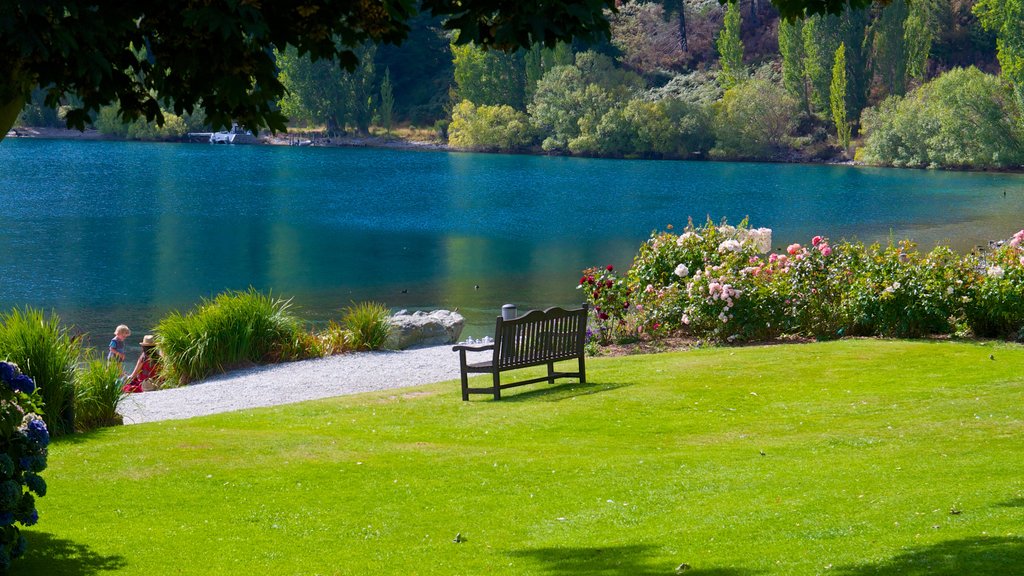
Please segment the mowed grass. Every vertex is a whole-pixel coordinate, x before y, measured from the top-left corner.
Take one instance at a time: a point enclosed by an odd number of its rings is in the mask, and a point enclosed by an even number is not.
[[[536,385],[509,391],[504,400],[462,402],[455,382],[194,419],[108,429],[59,441],[51,448],[48,496],[39,500],[41,524],[26,530],[31,550],[15,564],[14,574],[406,574],[671,575],[684,563],[686,574],[728,576],[763,574],[1016,574],[1024,572],[1024,347],[1000,344],[859,340],[817,344],[713,349],[587,361],[591,384]]]

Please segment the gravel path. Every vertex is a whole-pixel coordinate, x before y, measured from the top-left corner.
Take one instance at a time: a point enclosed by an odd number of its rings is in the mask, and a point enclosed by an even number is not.
[[[179,388],[128,395],[119,405],[118,410],[124,417],[125,424],[187,418],[250,408],[279,405],[315,399],[457,379],[459,375],[459,356],[451,350],[451,345],[410,350],[356,353],[311,360],[251,368],[217,376]]]

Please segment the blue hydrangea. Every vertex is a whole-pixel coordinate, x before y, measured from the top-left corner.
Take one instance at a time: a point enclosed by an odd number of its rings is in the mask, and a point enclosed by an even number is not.
[[[19,504],[22,497],[22,488],[20,484],[12,480],[7,480],[0,483],[0,510],[14,510]]]
[[[18,520],[22,525],[26,526],[30,526],[35,525],[38,521],[39,516],[37,510],[33,508],[26,513],[20,515]]]
[[[14,365],[7,362],[0,362],[0,381],[6,384],[10,385],[15,377],[15,370]]]
[[[24,425],[24,432],[27,437],[41,448],[45,448],[49,445],[50,438],[44,421],[37,417],[28,416]]]
[[[13,513],[9,512],[2,512],[0,515],[0,527],[4,526],[8,526],[14,523],[15,519]]]
[[[0,453],[0,479],[5,479],[9,478],[14,474],[15,468],[14,463],[10,456],[4,453]]]
[[[38,475],[29,473],[24,476],[26,486],[34,493],[41,497],[46,495],[47,486],[44,479]]]
[[[12,379],[8,384],[12,390],[23,392],[27,394],[30,394],[37,388],[32,378],[24,374],[19,374]]]

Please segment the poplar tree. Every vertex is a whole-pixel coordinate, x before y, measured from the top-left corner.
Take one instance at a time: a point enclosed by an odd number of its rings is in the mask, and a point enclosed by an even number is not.
[[[846,56],[845,43],[840,43],[835,53],[830,90],[830,98],[832,117],[837,129],[837,138],[841,147],[845,150],[849,147],[851,130],[847,117],[846,95],[847,87]]]
[[[1024,114],[1024,23],[1024,0],[978,0],[974,7],[973,12],[987,31],[995,31],[997,36],[996,44],[998,60],[1000,64],[1002,78],[1012,86],[1020,114]]]
[[[381,122],[385,129],[387,134],[390,135],[393,124],[393,112],[394,102],[393,89],[390,77],[390,71],[387,67],[381,85],[381,91],[379,113]]]
[[[728,3],[725,11],[723,27],[719,34],[716,44],[720,57],[720,65],[721,69],[719,81],[723,88],[727,90],[740,83],[746,75],[743,63],[743,44],[740,36],[741,20],[739,1]]]
[[[798,100],[807,115],[811,115],[810,94],[805,67],[806,53],[803,35],[804,22],[800,20],[790,21],[782,20],[779,27],[778,36],[779,49],[783,59],[782,63],[783,83],[788,92]]]

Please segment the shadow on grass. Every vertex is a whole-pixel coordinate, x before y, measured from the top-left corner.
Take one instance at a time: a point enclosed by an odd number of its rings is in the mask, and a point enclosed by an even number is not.
[[[617,576],[623,575],[636,576],[664,576],[668,574],[676,574],[677,565],[654,565],[648,558],[653,547],[641,545],[627,545],[623,546],[554,548],[541,548],[508,552],[510,556],[535,560],[543,563],[542,574],[562,575]],[[756,573],[748,570],[728,568],[702,568],[697,565],[678,573],[695,576],[750,576]]]
[[[1024,497],[1020,497],[1009,500],[996,504],[997,507],[1018,508],[1024,508]]]
[[[841,567],[834,570],[834,574],[848,576],[874,575],[911,576],[954,576],[971,575],[975,576],[1020,574],[1024,563],[1024,537],[991,537],[945,541],[934,545],[914,548],[880,563]]]
[[[28,548],[24,556],[14,561],[11,574],[26,574],[56,576],[85,576],[117,571],[126,567],[127,563],[123,557],[118,555],[104,556],[96,553],[88,546],[59,538],[49,533],[23,530],[28,543]]]
[[[553,402],[565,400],[580,396],[584,396],[608,391],[634,385],[630,383],[597,383],[589,382],[583,385],[576,382],[567,382],[562,384],[548,385],[543,383],[532,385],[530,389],[519,393],[508,394],[503,391],[502,402],[540,401]]]

